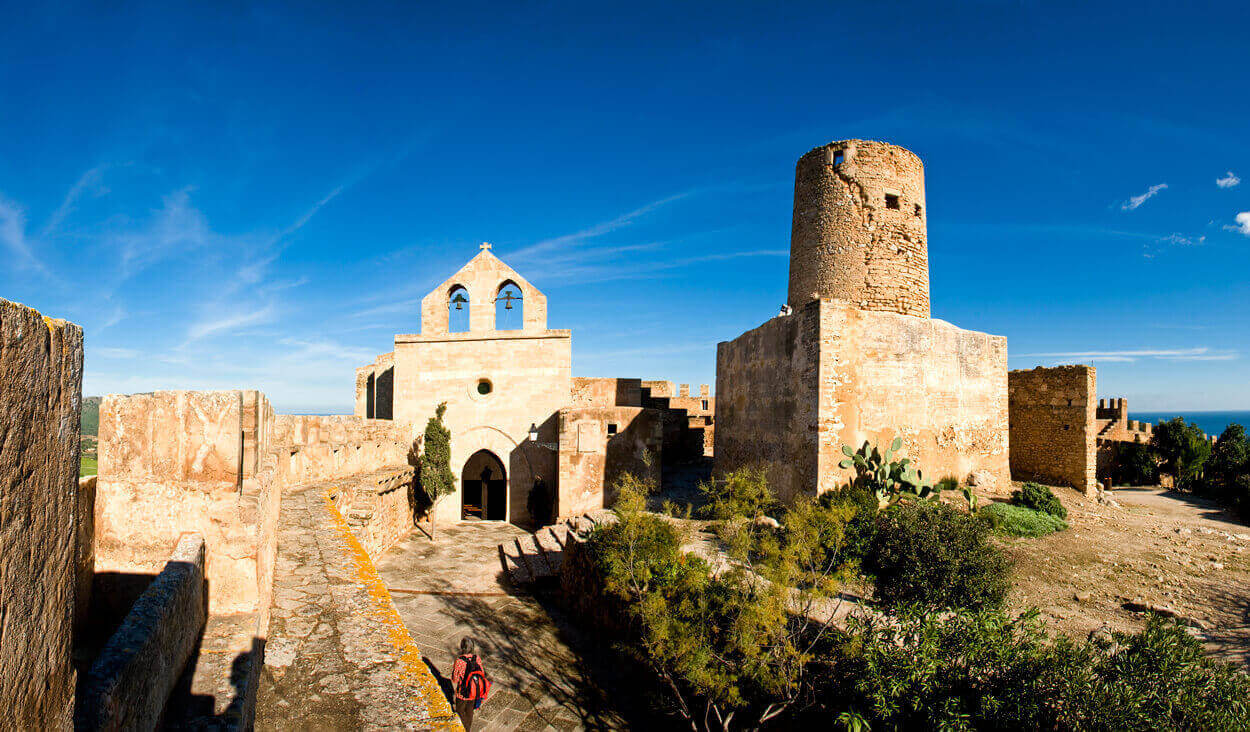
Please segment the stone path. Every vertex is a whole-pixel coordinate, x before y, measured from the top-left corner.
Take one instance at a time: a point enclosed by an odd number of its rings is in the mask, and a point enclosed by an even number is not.
[[[249,713],[248,702],[255,699],[253,666],[258,655],[259,643],[255,636],[256,614],[249,613],[234,615],[209,615],[200,645],[167,703],[162,728],[168,730],[244,730]]]
[[[378,571],[390,589],[395,605],[430,667],[450,697],[450,671],[461,637],[470,636],[478,643],[485,668],[493,683],[492,696],[475,717],[474,731],[624,729],[630,727],[615,696],[604,692],[595,681],[628,683],[613,676],[619,674],[610,651],[596,649],[596,643],[564,616],[553,603],[512,588],[503,576],[498,545],[529,535],[523,529],[507,524],[482,522],[439,527],[436,543],[418,531],[393,548],[378,561]]]
[[[256,712],[257,730],[358,729],[461,729],[435,678],[431,675],[367,554],[349,531],[343,518],[329,503],[325,486],[316,485],[282,496],[271,620]]]

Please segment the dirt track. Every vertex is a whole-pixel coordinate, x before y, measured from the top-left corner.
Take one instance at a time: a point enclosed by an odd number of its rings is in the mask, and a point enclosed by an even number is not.
[[[1147,615],[1127,609],[1125,605],[1164,608],[1192,626],[1214,652],[1250,667],[1250,527],[1210,501],[1155,488],[1120,488],[1110,496],[1120,508],[1097,503],[1068,488],[1054,488],[1069,512],[1070,529],[1039,539],[1007,539],[1002,542],[1016,561],[1011,605],[1018,610],[1035,605],[1053,629],[1081,638],[1098,629],[1135,630],[1143,625]]]

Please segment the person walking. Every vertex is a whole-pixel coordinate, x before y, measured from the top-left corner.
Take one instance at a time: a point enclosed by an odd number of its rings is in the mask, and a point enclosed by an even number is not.
[[[527,501],[527,507],[536,528],[541,528],[550,523],[551,511],[551,496],[544,480],[539,474],[535,479]]]
[[[471,638],[465,637],[460,640],[460,654],[454,662],[452,672],[452,684],[454,691],[454,708],[466,731],[471,730],[474,713],[487,698],[490,688],[490,683],[486,676],[479,657],[475,653],[475,644]]]

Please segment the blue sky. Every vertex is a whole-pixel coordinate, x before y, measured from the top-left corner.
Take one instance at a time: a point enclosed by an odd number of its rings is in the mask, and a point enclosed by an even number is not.
[[[1250,10],[1244,5],[977,3],[744,4],[358,4],[193,4],[5,4],[0,47],[0,295],[83,325],[88,345],[84,391],[91,394],[173,388],[262,388],[281,411],[351,411],[354,367],[391,348],[392,334],[419,331],[419,299],[487,242],[549,296],[551,327],[574,329],[574,374],[714,383],[715,345],[772,317],[785,296],[794,161],[829,140],[858,137],[888,140],[916,151],[926,162],[933,314],[960,326],[1008,336],[1012,369],[1072,361],[1096,364],[1102,396],[1127,396],[1133,409],[1250,409],[1250,75]]]

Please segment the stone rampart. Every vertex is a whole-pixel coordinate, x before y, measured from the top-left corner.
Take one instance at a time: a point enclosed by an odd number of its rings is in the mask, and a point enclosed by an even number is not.
[[[568,406],[575,407],[642,407],[642,395],[641,380],[632,378],[601,378],[573,377],[571,394]]]
[[[414,508],[413,495],[414,467],[401,465],[326,483],[332,503],[345,519],[350,530],[375,562],[388,549],[409,533],[414,525]]]
[[[74,618],[75,629],[82,629],[87,621],[90,607],[95,568],[95,534],[94,521],[95,499],[97,480],[96,475],[78,479],[77,503],[78,517],[75,538],[75,564],[76,588]]]
[[[1010,464],[1012,477],[1017,480],[1037,481],[1053,485],[1067,485],[1083,492],[1096,489],[1097,441],[1096,410],[1096,371],[1093,367],[1076,365],[1012,371],[1008,374],[1011,449]]]
[[[76,601],[79,439],[83,353],[83,335],[80,326],[46,317],[27,307],[0,298],[0,627],[0,725],[17,729],[68,729],[72,722],[74,674],[71,662],[72,630]]]
[[[76,716],[76,729],[84,730],[156,729],[166,702],[199,641],[207,618],[207,594],[205,576],[205,543],[201,536],[189,534],[180,539],[167,564],[139,598],[92,665],[84,683]]]

